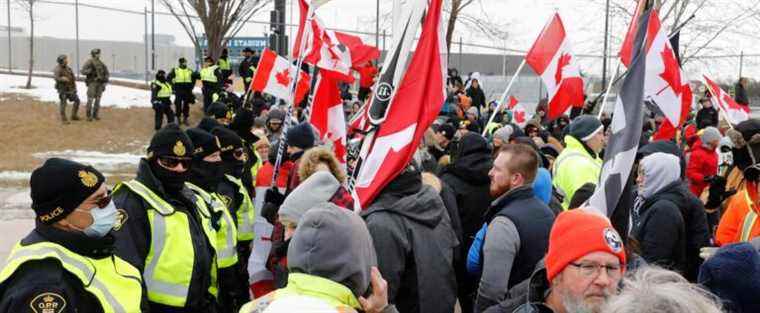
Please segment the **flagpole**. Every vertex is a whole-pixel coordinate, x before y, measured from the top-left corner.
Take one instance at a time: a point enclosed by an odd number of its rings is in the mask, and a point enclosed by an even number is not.
[[[608,97],[611,90],[614,79],[613,81],[611,78],[606,89],[604,93],[604,95],[602,99],[602,103],[598,113],[598,118],[601,118],[602,115],[606,106]],[[616,69],[615,76],[619,75],[620,65],[621,63],[619,57]]]
[[[523,58],[515,73],[512,77],[505,90],[501,96],[498,104],[497,102],[497,106],[493,112],[491,113],[487,123],[485,125],[485,129],[482,134],[482,136],[485,136],[487,131],[487,126],[492,122],[495,117],[496,113],[500,111],[503,105],[506,101],[507,95],[516,79],[519,75],[523,68],[526,63],[526,59]]]
[[[271,184],[271,186],[276,186],[276,181],[279,175],[279,171],[285,151],[285,137],[288,130],[288,123],[290,123],[293,108],[296,96],[295,88],[301,75],[301,67],[303,63],[304,55],[304,50],[307,38],[310,34],[310,24],[313,19],[314,11],[313,5],[309,5],[300,44],[298,48],[299,55],[296,64],[295,77],[291,82],[289,89],[291,92],[291,102],[287,104],[287,109],[285,113],[285,118],[283,122],[283,132],[281,133],[278,145],[277,155],[274,166]],[[292,60],[289,60],[289,64],[292,64]]]

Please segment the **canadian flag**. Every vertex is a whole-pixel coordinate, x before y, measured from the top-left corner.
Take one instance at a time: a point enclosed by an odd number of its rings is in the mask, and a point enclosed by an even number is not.
[[[640,0],[637,0],[636,8],[635,9],[631,24],[630,24],[623,42],[619,56],[622,62],[626,67],[630,66],[632,60],[633,48],[635,37],[638,27],[639,20],[643,10],[643,6],[644,2]]]
[[[346,157],[346,144],[347,136],[346,121],[343,109],[342,100],[338,86],[338,82],[329,76],[319,75],[316,85],[309,122],[313,125],[322,141],[332,146],[335,155],[339,162],[343,165],[345,171]]]
[[[291,82],[295,77],[295,73],[299,72],[301,76],[297,82],[295,102],[297,104],[301,102],[307,94],[310,88],[311,79],[309,75],[299,70],[286,59],[278,55],[271,50],[265,48],[262,52],[256,71],[250,86],[251,90],[266,93],[290,103],[292,98],[291,87]]]
[[[411,60],[395,92],[388,92],[391,104],[383,122],[379,124],[377,130],[366,137],[362,145],[358,173],[354,186],[353,193],[359,208],[367,208],[378,194],[400,173],[407,167],[425,132],[436,118],[445,99],[446,67],[446,48],[443,38],[444,27],[441,27],[442,0],[431,0],[427,9],[422,27],[422,31]],[[391,50],[389,64],[397,62],[401,55],[398,48],[402,45],[396,45]],[[414,36],[415,31],[410,31],[407,35]],[[398,38],[397,42],[402,42],[404,38]]]
[[[680,126],[682,122],[682,116],[684,101],[685,91],[689,93],[686,97],[690,99],[690,91],[683,80],[679,64],[669,40],[662,26],[657,11],[652,11],[648,23],[645,47],[646,55],[646,72],[644,98],[655,103],[672,125]]]
[[[513,96],[510,96],[508,106],[511,111],[513,116],[513,120],[520,128],[524,128],[529,120],[532,118],[532,114],[528,113],[524,105],[518,101],[518,99]]]
[[[340,36],[333,31],[326,29],[321,21],[313,12],[314,8],[310,8],[310,5],[304,0],[299,0],[299,7],[300,15],[298,32],[292,49],[294,58],[297,58],[303,54],[303,62],[319,67],[326,75],[330,75],[337,79],[348,82],[353,82],[354,78],[351,74],[352,60],[352,54],[347,45],[340,41],[340,37],[350,41],[352,45],[356,45],[355,38],[349,38],[348,35]],[[309,14],[313,15],[310,21],[308,18]],[[306,25],[308,21],[310,25]]]
[[[555,14],[544,28],[526,56],[526,62],[536,73],[540,75],[547,88],[548,98],[548,118],[553,119],[562,115],[571,106],[583,106],[583,83],[578,66],[572,53],[570,44],[562,21],[559,14]]]
[[[750,118],[750,112],[748,107],[739,104],[717,84],[706,76],[703,76],[705,80],[707,88],[712,96],[711,99],[712,103],[723,112],[723,114],[727,121],[733,125],[736,125]]]

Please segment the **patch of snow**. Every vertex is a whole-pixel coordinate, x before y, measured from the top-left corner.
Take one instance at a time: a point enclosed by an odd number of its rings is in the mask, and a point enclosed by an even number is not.
[[[106,153],[98,151],[70,150],[65,150],[63,151],[52,151],[32,154],[34,157],[40,159],[45,159],[55,157],[67,159],[78,162],[91,165],[100,171],[110,171],[120,169],[124,167],[133,167],[137,165],[142,155],[127,153]]]
[[[52,78],[40,77],[33,77],[31,84],[37,88],[31,89],[24,89],[20,87],[26,84],[26,77],[17,75],[0,74],[0,79],[3,83],[0,86],[0,94],[5,93],[16,93],[23,94],[38,98],[40,101],[59,102],[58,93],[54,87],[55,83]],[[101,106],[108,107],[126,108],[133,107],[151,107],[150,98],[150,91],[108,84],[101,99]],[[83,105],[87,102],[87,98],[86,94],[87,88],[84,82],[77,81],[77,93]]]
[[[10,171],[0,171],[0,180],[26,180],[30,179],[31,175],[31,173],[30,172]]]

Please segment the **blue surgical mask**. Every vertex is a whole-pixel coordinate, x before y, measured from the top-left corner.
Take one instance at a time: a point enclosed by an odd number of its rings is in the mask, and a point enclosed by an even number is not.
[[[93,218],[93,223],[82,231],[89,237],[98,238],[104,237],[113,227],[117,219],[118,212],[113,201],[112,201],[104,208],[95,208],[89,211]]]

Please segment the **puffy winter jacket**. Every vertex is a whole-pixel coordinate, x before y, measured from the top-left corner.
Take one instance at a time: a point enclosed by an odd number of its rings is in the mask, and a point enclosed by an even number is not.
[[[703,191],[709,184],[704,178],[718,174],[718,155],[715,151],[705,147],[702,144],[693,146],[688,162],[686,173],[689,182],[689,186],[692,193],[699,197]]]
[[[587,183],[597,183],[601,169],[602,161],[598,156],[592,156],[578,139],[569,135],[565,137],[566,147],[556,159],[553,165],[553,182],[554,186],[562,191],[565,196],[563,203],[563,208],[568,209],[573,195],[577,189]]]

